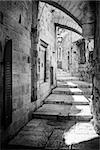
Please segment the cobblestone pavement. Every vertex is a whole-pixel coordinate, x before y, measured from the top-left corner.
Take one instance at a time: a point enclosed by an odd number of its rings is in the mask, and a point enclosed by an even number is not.
[[[57,149],[62,150],[66,150],[70,149],[75,150],[100,150],[100,138],[96,133],[91,122],[92,115],[91,114],[89,105],[89,101],[91,97],[91,84],[81,81],[76,80],[66,81],[59,80],[57,85],[58,85],[47,98],[44,103],[42,107],[41,107],[35,112],[33,112],[33,119],[29,122],[23,128],[9,143],[7,149],[14,149],[12,150],[21,149],[19,150],[28,149],[26,150],[31,149],[36,150],[34,149],[42,150],[40,149],[51,150],[55,150]]]

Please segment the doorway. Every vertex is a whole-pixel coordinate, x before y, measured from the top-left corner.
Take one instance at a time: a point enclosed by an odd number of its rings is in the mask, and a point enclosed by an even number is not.
[[[53,84],[53,67],[50,67],[50,80],[52,86]]]

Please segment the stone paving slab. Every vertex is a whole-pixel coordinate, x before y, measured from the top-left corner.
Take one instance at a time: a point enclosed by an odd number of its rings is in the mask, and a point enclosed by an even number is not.
[[[100,138],[96,133],[91,123],[89,121],[88,123],[84,122],[66,121],[62,121],[62,122],[50,120],[40,119],[34,119],[28,123],[15,137],[15,138],[10,141],[9,144],[9,150],[11,150],[13,146],[13,150],[15,150],[14,146],[15,147],[17,146],[16,150],[18,149],[23,150],[25,149],[28,150],[28,146],[30,150],[31,149],[35,149],[42,150],[40,149],[48,150],[46,149],[53,150],[57,150],[55,149],[63,150],[68,149],[68,145],[71,144],[73,144],[72,148],[76,150],[99,150],[100,147],[99,146]],[[24,146],[24,148],[21,148],[21,146]],[[35,129],[31,129],[34,128],[35,126]],[[33,127],[31,126],[33,125]],[[27,131],[27,135],[26,133]],[[45,134],[46,133],[48,134]]]
[[[33,148],[39,147],[43,148],[46,144],[48,140],[48,138],[54,129],[53,126],[47,125],[47,120],[33,119],[35,120],[30,121],[18,134],[14,139],[10,141],[9,145],[11,146],[12,145],[18,146],[19,145],[24,146],[35,147]],[[36,125],[36,121],[37,123],[39,125]]]
[[[72,116],[82,116],[86,117],[87,116],[91,116],[90,107],[86,105],[76,105],[78,106],[75,105],[73,106],[72,106],[69,114]]]
[[[55,148],[59,147],[59,142],[63,140],[63,131],[66,130],[66,131],[69,130],[72,125],[76,123],[73,121],[66,121],[62,122],[50,120],[44,119],[34,119],[29,122],[28,123],[17,135],[16,137],[9,142],[9,149],[15,149],[15,147],[19,149],[22,147],[22,149],[26,149],[28,150],[28,146],[30,150],[31,149],[57,149]],[[51,141],[53,145],[52,146],[50,145]],[[35,130],[34,128],[35,126]],[[24,145],[24,148],[23,147]]]
[[[82,120],[86,121],[85,120],[87,121],[91,119],[92,117],[91,112],[90,114],[90,109],[88,105],[65,105],[61,104],[63,105],[55,104],[56,105],[52,104],[44,104],[43,106],[33,113],[33,118],[45,118],[50,119],[48,118],[57,119],[61,119],[59,120],[64,119],[62,120],[67,119]]]
[[[51,148],[55,149],[58,149],[60,146],[61,142],[63,138],[63,133],[64,131],[60,129],[55,129],[50,138],[48,142],[47,143],[45,148],[48,149],[53,149]]]
[[[68,115],[69,112],[71,108],[71,105],[65,105],[61,104],[63,105],[55,104],[56,105],[52,104],[44,104],[43,106],[38,109],[38,110],[33,113],[33,114],[37,114],[44,115],[42,114],[46,115],[44,114],[50,115],[54,115],[58,116],[60,114],[64,114]]]
[[[56,103],[61,104],[65,103],[63,104],[69,104],[82,105],[80,104],[84,105],[88,105],[89,103],[89,101],[85,96],[81,95],[67,95],[55,94],[51,94],[46,98],[45,103],[48,104],[46,103],[50,104],[54,103],[52,104],[58,104]]]
[[[64,137],[66,145],[72,145],[73,143],[72,149],[87,150],[97,150],[97,149],[99,150],[100,146],[99,148],[100,144],[99,146],[100,142],[99,144],[100,140],[100,138],[96,133],[91,123],[91,122],[86,123],[85,121],[85,123],[81,122],[77,123],[68,130],[70,131],[65,131],[64,133]],[[93,142],[93,140],[96,140],[96,142]]]

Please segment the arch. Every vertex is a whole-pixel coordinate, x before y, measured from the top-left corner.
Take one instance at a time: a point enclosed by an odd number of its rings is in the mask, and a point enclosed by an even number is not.
[[[82,36],[82,33],[81,33],[75,29],[65,25],[60,25],[62,24],[55,23],[55,26],[60,26],[58,27],[63,28],[69,30],[70,30]]]
[[[74,16],[66,9],[56,2],[55,2],[52,0],[51,1],[45,0],[36,0],[39,1],[44,2],[49,4],[50,5],[51,5],[59,9],[71,17],[74,21],[78,23],[78,24],[82,29],[82,25],[80,21]]]

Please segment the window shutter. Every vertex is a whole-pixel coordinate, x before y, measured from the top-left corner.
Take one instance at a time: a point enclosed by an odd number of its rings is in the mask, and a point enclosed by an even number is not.
[[[4,126],[7,127],[11,124],[12,120],[12,40],[8,40],[5,46],[4,53]]]

